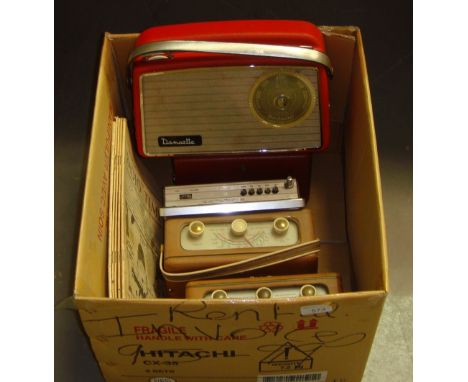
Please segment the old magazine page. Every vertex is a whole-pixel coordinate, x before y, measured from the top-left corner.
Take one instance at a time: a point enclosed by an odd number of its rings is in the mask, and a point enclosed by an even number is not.
[[[110,179],[109,202],[109,207],[108,264],[108,289],[109,297],[114,298],[118,298],[121,292],[120,265],[120,257],[121,247],[119,221],[121,206],[121,185],[122,181],[121,156],[122,143],[121,134],[121,130],[117,128],[117,122],[114,120],[112,128],[111,153],[110,162]]]
[[[111,174],[120,173],[120,176],[116,174],[117,181],[110,183],[118,188],[111,193],[111,197],[115,198],[110,204],[114,210],[111,229],[115,230],[109,244],[109,291],[110,297],[125,298],[152,298],[157,297],[156,288],[156,278],[159,250],[162,240],[162,227],[158,212],[161,205],[161,198],[156,195],[156,187],[152,186],[149,177],[139,163],[133,151],[126,119],[117,117],[114,126],[116,130],[116,151],[121,152],[112,161],[118,169],[114,172],[111,168]],[[118,247],[112,252],[112,244]]]

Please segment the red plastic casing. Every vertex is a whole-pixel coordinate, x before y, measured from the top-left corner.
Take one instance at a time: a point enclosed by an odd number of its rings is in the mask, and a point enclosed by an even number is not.
[[[189,40],[254,43],[310,47],[326,54],[323,35],[315,25],[304,21],[280,20],[239,20],[237,21],[226,21],[206,22],[160,26],[145,30],[136,41],[135,47],[154,42],[172,40]],[[134,119],[137,147],[140,155],[146,156],[143,150],[142,128],[140,104],[140,76],[146,73],[201,67],[235,66],[258,65],[270,65],[311,66],[313,63],[289,59],[204,53],[179,52],[172,54],[173,60],[164,60],[146,61],[141,58],[135,58],[132,74],[134,109]],[[321,122],[321,134],[322,142],[321,147],[312,151],[322,151],[328,147],[330,134],[328,75],[324,66],[317,64],[319,75],[319,91]]]

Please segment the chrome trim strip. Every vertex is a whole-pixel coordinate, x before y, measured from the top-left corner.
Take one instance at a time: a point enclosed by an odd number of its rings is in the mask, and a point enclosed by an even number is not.
[[[329,76],[333,76],[333,68],[329,58],[326,54],[310,48],[290,46],[266,44],[227,42],[197,41],[183,40],[169,40],[167,41],[153,42],[141,45],[133,50],[129,57],[128,62],[131,71],[134,60],[138,57],[143,57],[173,52],[194,52],[215,53],[241,55],[295,59],[317,63],[326,67]],[[167,56],[168,60],[171,57]]]
[[[250,202],[219,204],[191,206],[160,208],[159,213],[161,217],[171,217],[197,215],[214,215],[229,214],[233,213],[275,210],[299,209],[305,206],[305,202],[303,198],[295,198],[297,199],[292,199],[272,201]]]

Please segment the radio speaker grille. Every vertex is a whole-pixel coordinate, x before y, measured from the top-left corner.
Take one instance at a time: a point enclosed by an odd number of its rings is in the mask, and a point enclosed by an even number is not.
[[[320,109],[319,107],[317,69],[313,67],[285,67],[269,66],[253,67],[226,67],[178,70],[145,74],[140,77],[142,127],[143,145],[145,153],[150,156],[167,156],[188,153],[194,154],[213,153],[275,151],[319,148],[321,144]],[[273,110],[271,115],[264,111],[258,112],[258,105],[269,108],[270,103]],[[291,90],[291,85],[297,88]]]

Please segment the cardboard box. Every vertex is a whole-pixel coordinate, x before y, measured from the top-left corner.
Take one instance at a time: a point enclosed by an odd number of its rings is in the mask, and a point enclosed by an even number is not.
[[[114,116],[128,116],[128,92],[125,81],[126,61],[137,35],[105,35],[99,71],[79,244],[74,295],[82,322],[104,376],[109,381],[300,381],[341,381],[352,382],[361,380],[388,289],[386,246],[380,179],[372,112],[363,46],[359,29],[354,27],[323,27],[329,54],[335,68],[335,76],[331,82],[331,103],[332,133],[330,150],[314,155],[308,207],[314,212],[316,230],[322,242],[318,271],[341,273],[345,293],[297,299],[235,302],[163,299],[149,300],[116,300],[107,297],[107,230],[111,126]]]

